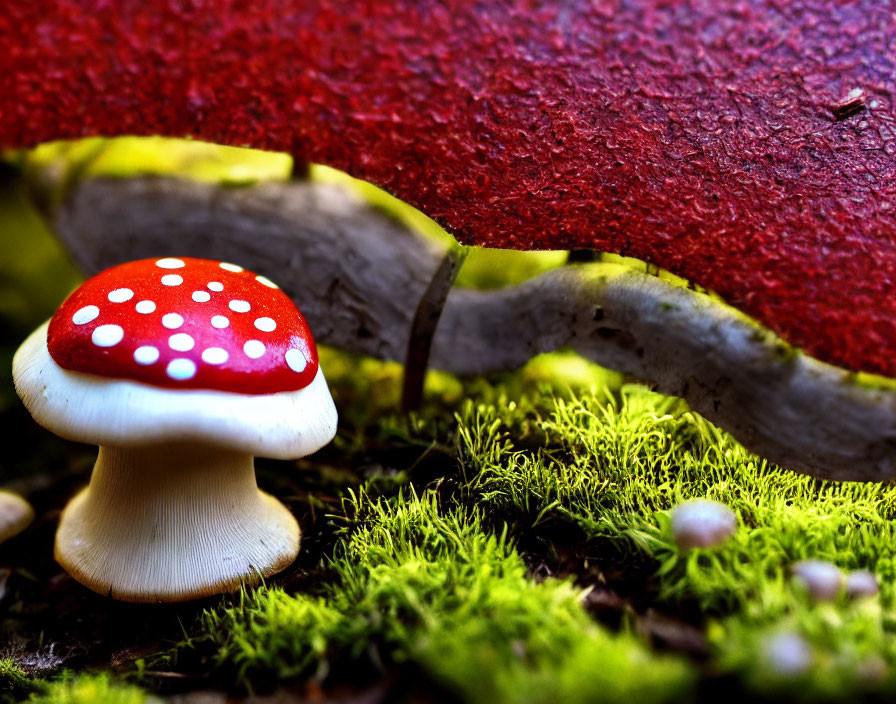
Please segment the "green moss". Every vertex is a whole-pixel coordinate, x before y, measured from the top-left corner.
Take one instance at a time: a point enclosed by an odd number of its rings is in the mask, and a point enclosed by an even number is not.
[[[886,689],[891,685],[890,670],[896,665],[893,555],[896,542],[896,487],[889,485],[821,482],[774,467],[750,454],[731,438],[688,410],[684,403],[629,385],[620,394],[588,395],[573,400],[553,399],[553,411],[539,423],[548,443],[534,451],[517,447],[518,429],[526,425],[505,409],[468,403],[458,417],[458,447],[471,497],[482,507],[506,518],[513,516],[531,532],[562,523],[578,532],[594,553],[629,564],[647,559],[654,575],[644,586],[654,607],[701,614],[720,667],[741,673],[749,686],[787,689],[805,696],[840,696],[868,689]],[[813,604],[789,578],[792,563],[805,558],[829,559],[845,571],[862,568],[876,572],[881,583],[881,596],[860,603]],[[692,497],[708,497],[729,505],[739,516],[740,526],[733,538],[717,549],[681,552],[670,537],[668,511],[676,503]],[[812,668],[798,677],[775,676],[763,659],[762,648],[769,636],[780,631],[798,633],[807,640],[814,654]],[[884,674],[871,678],[862,673],[879,660]]]
[[[38,686],[14,658],[5,657],[0,659],[0,702],[13,701],[22,697],[35,690]]]
[[[293,161],[287,154],[218,145],[194,140],[157,137],[125,137],[111,138],[96,137],[70,141],[60,141],[43,144],[27,153],[26,168],[30,171],[76,169],[78,177],[93,176],[124,178],[142,174],[169,175],[209,182],[220,182],[226,184],[247,184],[263,180],[282,180],[288,178]]]
[[[62,256],[59,246],[35,212],[19,184],[0,179],[0,263],[0,340],[7,342],[6,337],[21,336],[54,313],[60,301],[81,281],[81,277],[70,263]]]
[[[104,673],[98,674],[85,674],[67,677],[55,682],[48,683],[43,691],[30,697],[28,701],[34,704],[161,704],[161,700],[132,685],[117,683]]]
[[[364,493],[352,494],[345,500],[342,539],[330,566],[338,576],[319,596],[287,595],[282,590],[266,588],[246,593],[233,606],[208,611],[203,618],[203,631],[214,646],[216,663],[246,686],[265,680],[325,674],[331,661],[413,662],[467,701],[511,702],[586,701],[663,701],[686,693],[691,678],[683,663],[649,653],[632,635],[612,635],[592,621],[580,604],[581,594],[566,581],[548,580],[538,583],[528,578],[525,565],[508,540],[506,532],[494,534],[485,529],[478,511],[456,508],[442,510],[435,490],[418,497],[413,491],[388,499],[371,499]],[[198,641],[194,647],[206,647],[208,641]]]

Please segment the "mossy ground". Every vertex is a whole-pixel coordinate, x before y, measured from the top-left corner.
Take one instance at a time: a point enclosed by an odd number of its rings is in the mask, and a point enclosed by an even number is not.
[[[88,593],[59,570],[51,560],[53,531],[60,508],[89,474],[93,449],[60,441],[33,425],[13,393],[8,374],[10,355],[27,330],[49,313],[76,277],[39,226],[10,175],[0,198],[2,269],[0,280],[1,421],[11,442],[0,462],[5,481],[32,498],[39,519],[26,533],[0,548],[0,607],[5,637],[0,644],[0,697],[45,702],[141,702],[207,688],[241,695],[285,689],[299,697],[371,698],[381,701],[546,702],[714,700],[718,698],[876,699],[896,695],[896,616],[893,551],[896,487],[819,482],[766,464],[684,405],[564,353],[537,358],[518,372],[469,381],[430,373],[425,406],[410,417],[397,412],[401,368],[326,349],[321,358],[342,417],[336,441],[319,453],[298,463],[258,461],[259,481],[294,510],[303,528],[303,550],[296,564],[261,587],[195,604],[153,607],[118,604]],[[715,499],[734,509],[740,526],[732,539],[716,549],[679,550],[670,536],[669,510],[693,496]],[[846,571],[863,568],[876,573],[882,590],[872,598],[815,604],[790,576],[791,565],[804,558],[828,559]],[[770,658],[769,643],[779,634],[798,634],[809,646],[808,668],[783,674]],[[481,254],[466,275],[471,283],[494,285],[493,254]],[[503,263],[500,270],[525,277],[545,262],[515,254],[517,267]]]

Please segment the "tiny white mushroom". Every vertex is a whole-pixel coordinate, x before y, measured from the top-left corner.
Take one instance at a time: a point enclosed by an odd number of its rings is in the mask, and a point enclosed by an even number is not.
[[[810,647],[803,637],[795,633],[785,632],[770,636],[763,642],[762,657],[769,669],[781,676],[794,677],[806,672],[812,664],[812,653]]]
[[[879,590],[879,586],[877,578],[875,574],[866,570],[857,570],[848,574],[845,581],[845,586],[848,596],[852,598],[864,598],[873,596],[877,594]]]
[[[810,597],[816,601],[829,601],[835,599],[840,592],[843,582],[843,577],[838,567],[827,561],[811,559],[800,561],[793,565],[792,572],[795,580],[804,585]]]
[[[34,517],[34,511],[28,502],[18,495],[8,491],[0,490],[0,542],[6,541],[21,532],[30,524]]]
[[[737,527],[737,519],[732,510],[720,502],[704,499],[695,499],[676,505],[671,512],[672,531],[676,543],[680,548],[687,549],[698,547],[710,547],[720,545],[733,535]]]
[[[860,678],[865,681],[878,682],[882,680],[887,676],[889,669],[886,660],[878,654],[872,654],[867,657],[857,665],[857,672]]]

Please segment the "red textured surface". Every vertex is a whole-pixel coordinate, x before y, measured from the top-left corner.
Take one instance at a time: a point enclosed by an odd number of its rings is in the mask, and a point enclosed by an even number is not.
[[[49,353],[60,366],[70,370],[172,388],[210,389],[247,394],[270,393],[302,389],[313,380],[319,367],[316,348],[306,322],[291,300],[268,280],[229,264],[186,257],[142,260],[113,267],[89,279],[67,298],[49,323],[48,336]]]
[[[690,0],[498,2],[271,0],[250,3],[233,0],[36,0],[7,4],[0,16],[4,69],[0,74],[0,144],[20,146],[54,138],[96,134],[187,134],[210,141],[281,150],[337,167],[382,186],[437,219],[464,242],[515,248],[595,247],[645,259],[711,289],[813,355],[844,366],[896,376],[896,200],[893,13],[881,0]]]

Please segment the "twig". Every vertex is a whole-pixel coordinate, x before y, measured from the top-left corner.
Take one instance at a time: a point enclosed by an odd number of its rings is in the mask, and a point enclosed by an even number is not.
[[[402,398],[402,408],[405,413],[418,409],[422,402],[425,377],[434,335],[446,301],[468,250],[460,245],[453,247],[449,247],[416,309],[410,333],[404,371]]]

